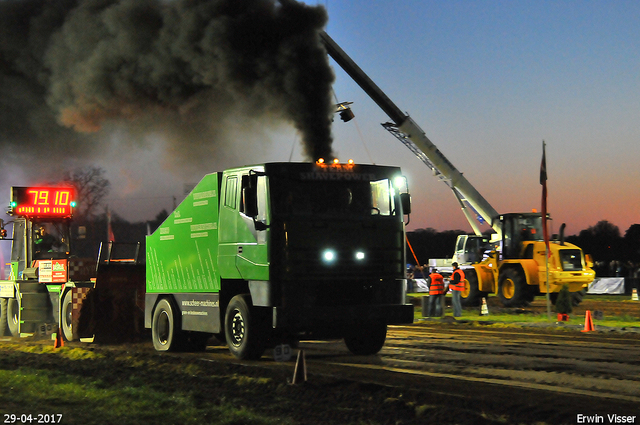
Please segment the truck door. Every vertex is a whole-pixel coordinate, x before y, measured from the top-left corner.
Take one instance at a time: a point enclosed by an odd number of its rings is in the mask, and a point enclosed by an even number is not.
[[[219,242],[219,263],[222,277],[250,280],[268,280],[268,272],[266,234],[267,230],[257,230],[264,227],[267,219],[266,181],[264,176],[251,175],[248,169],[241,172],[224,174],[222,186],[222,195],[220,213]],[[250,216],[246,214],[244,197],[250,193],[254,193],[256,197],[255,202],[259,211],[256,216]],[[252,183],[255,187],[248,190]]]

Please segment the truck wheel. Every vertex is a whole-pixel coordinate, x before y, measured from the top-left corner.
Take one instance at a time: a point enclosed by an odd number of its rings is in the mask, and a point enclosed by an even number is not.
[[[461,291],[461,305],[464,307],[471,307],[480,306],[481,298],[486,295],[478,289],[478,285],[477,276],[474,270],[469,269],[465,274],[465,285],[463,291]]]
[[[177,311],[168,299],[162,298],[158,303],[154,311],[152,319],[152,337],[154,348],[158,351],[177,351],[183,348],[182,333],[179,318],[175,316]]]
[[[519,307],[526,304],[526,298],[527,286],[524,277],[520,271],[509,268],[511,269],[506,269],[500,273],[498,294],[502,304],[506,307]]]
[[[73,335],[72,312],[72,301],[73,297],[72,290],[68,290],[64,296],[61,308],[60,327],[62,331],[64,337],[66,341],[73,341]]]
[[[356,355],[370,355],[378,353],[383,346],[386,339],[387,328],[387,324],[371,324],[351,329],[344,338],[345,343],[350,352]]]
[[[249,297],[245,295],[236,295],[231,300],[227,308],[225,316],[225,336],[230,352],[236,357],[242,359],[249,359],[256,360],[260,358],[266,349],[266,339],[264,321],[262,321],[259,313],[252,305]]]
[[[15,337],[19,336],[19,304],[17,298],[8,298],[7,303],[6,312],[7,324],[10,334]]]
[[[7,326],[7,299],[5,298],[0,298],[0,337],[9,335],[9,330]]]

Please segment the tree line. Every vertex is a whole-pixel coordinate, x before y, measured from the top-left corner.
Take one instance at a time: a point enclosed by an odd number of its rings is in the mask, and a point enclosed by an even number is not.
[[[566,241],[574,244],[581,248],[585,254],[590,254],[595,264],[594,268],[599,276],[627,276],[640,266],[640,224],[632,224],[623,235],[618,227],[606,220],[602,220],[597,223],[581,231],[576,235],[564,237]],[[407,262],[413,264],[426,264],[430,258],[452,258],[454,251],[455,243],[458,235],[468,233],[461,230],[452,230],[440,232],[432,228],[414,230],[407,233]]]

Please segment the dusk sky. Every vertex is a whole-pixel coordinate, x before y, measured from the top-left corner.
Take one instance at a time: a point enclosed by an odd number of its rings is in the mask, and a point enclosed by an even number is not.
[[[640,21],[639,1],[381,1],[361,0],[308,2],[325,6],[329,15],[326,31],[403,111],[408,113],[446,157],[457,167],[498,212],[527,212],[541,207],[539,176],[543,139],[546,143],[549,200],[547,206],[552,217],[552,233],[567,222],[566,234],[573,234],[606,219],[624,231],[632,224],[640,222]],[[234,166],[271,161],[301,161],[304,157],[298,136],[292,127],[276,122],[267,125],[243,120],[228,123],[229,134],[237,134],[237,139],[199,164],[172,164],[171,150],[160,135],[146,135],[142,143],[132,143],[117,127],[104,129],[108,145],[96,156],[66,160],[65,167],[90,164],[105,168],[113,189],[107,201],[111,210],[127,220],[150,220],[162,209],[172,210],[174,195],[179,203],[185,185],[196,183],[203,174]],[[337,78],[333,88],[338,101],[351,101],[356,118],[345,124],[336,116],[333,124],[334,148],[340,160],[401,166],[408,179],[414,204],[409,229],[428,228],[471,231],[449,187],[432,176],[429,169],[380,125],[389,119],[343,71],[331,60]],[[27,184],[28,178],[19,166],[0,170],[0,181],[7,195],[9,186]]]
[[[570,235],[604,220],[612,222],[624,233],[631,224],[640,223],[640,9],[640,3],[633,1],[413,1],[387,2],[358,0],[345,2],[328,1],[329,22],[327,32],[404,112],[413,117],[431,140],[499,212],[522,212],[540,209],[541,191],[539,176],[543,139],[547,144],[548,204],[555,232],[564,221]],[[400,165],[409,179],[414,208],[409,229],[432,227],[438,230],[460,229],[471,231],[449,188],[432,176],[429,169],[378,124],[388,117],[338,68],[334,89],[340,101],[352,101],[357,123],[334,121],[335,145],[340,157],[371,161],[357,131],[358,126],[373,162]]]

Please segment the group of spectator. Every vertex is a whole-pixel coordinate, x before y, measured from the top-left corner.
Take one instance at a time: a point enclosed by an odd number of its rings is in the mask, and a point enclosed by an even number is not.
[[[458,317],[462,316],[461,296],[461,292],[464,288],[464,281],[465,279],[464,272],[458,268],[458,263],[453,262],[453,272],[449,280],[448,285],[445,285],[444,278],[435,267],[431,269],[427,277],[428,266],[417,266],[409,270],[408,276],[409,290],[413,290],[413,286],[415,282],[416,275],[420,274],[424,277],[428,286],[429,294],[427,309],[425,317],[444,317],[445,313],[444,301],[447,291],[451,291],[452,297],[453,316]]]

